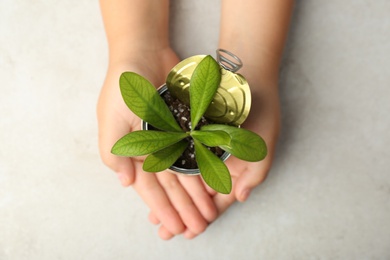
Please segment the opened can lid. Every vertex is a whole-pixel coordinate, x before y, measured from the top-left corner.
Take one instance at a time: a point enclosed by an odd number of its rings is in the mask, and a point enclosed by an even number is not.
[[[240,125],[247,119],[251,106],[251,94],[249,86],[245,78],[241,75],[234,72],[239,69],[242,65],[241,61],[233,54],[224,50],[217,50],[218,60],[221,66],[221,82],[216,94],[205,114],[206,117],[218,123],[225,123],[233,125]],[[169,73],[166,82],[167,86],[171,94],[189,106],[189,90],[191,77],[196,67],[205,56],[206,55],[196,55],[186,59],[177,64]],[[227,59],[221,52],[234,58],[237,62]]]

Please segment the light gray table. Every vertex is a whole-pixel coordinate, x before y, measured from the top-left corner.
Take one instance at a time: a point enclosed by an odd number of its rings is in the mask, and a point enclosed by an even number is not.
[[[283,112],[283,129],[274,166],[266,182],[256,189],[247,203],[234,205],[201,236],[191,242],[179,237],[165,243],[156,237],[156,229],[147,222],[147,208],[132,189],[122,189],[115,177],[100,161],[97,147],[95,106],[99,90],[104,78],[107,61],[106,43],[97,1],[3,1],[0,6],[0,259],[8,260],[35,259],[208,259],[390,259],[390,116],[390,2],[386,0],[298,1],[281,71],[280,87]],[[220,1],[185,1],[173,1],[171,26],[174,45],[182,58],[199,53],[213,53],[217,45]]]

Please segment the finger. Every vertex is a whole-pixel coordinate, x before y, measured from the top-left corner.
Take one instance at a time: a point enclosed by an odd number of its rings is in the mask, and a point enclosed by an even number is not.
[[[229,194],[218,194],[213,197],[213,199],[218,211],[218,216],[222,215],[235,201],[236,200],[235,195],[233,192]]]
[[[168,240],[174,237],[175,235],[170,232],[162,225],[161,225],[158,232],[159,236],[164,240]],[[183,234],[183,236],[187,239],[192,239],[198,236],[200,234],[196,234],[192,232],[188,229],[186,229]]]
[[[168,240],[174,237],[175,235],[170,232],[165,226],[161,225],[158,231],[158,235],[159,235],[161,239],[166,240]]]
[[[184,224],[179,215],[171,203],[165,191],[157,179],[155,174],[142,172],[142,163],[135,160],[134,164],[136,165],[137,177],[133,186],[137,192],[148,206],[156,217],[167,230],[174,234],[179,234],[184,232],[185,228]]]
[[[160,221],[152,211],[149,213],[149,214],[148,218],[151,223],[155,225],[160,224]]]
[[[179,214],[183,222],[188,229],[197,234],[203,232],[206,228],[208,224],[206,220],[199,211],[194,203],[191,198],[181,184],[176,175],[166,171],[155,174],[159,182],[164,189],[171,203],[176,210]]]
[[[203,185],[206,190],[211,197],[215,196],[218,192],[217,192],[209,186],[208,185],[203,179],[202,177],[202,179]]]
[[[212,198],[206,189],[200,176],[194,176],[178,175],[178,179],[191,198],[193,202],[199,211],[202,215],[209,223],[213,221],[217,218],[217,210]]]
[[[217,208],[218,212],[218,216],[222,215],[236,200],[234,190],[236,186],[236,182],[237,180],[236,176],[232,175],[232,185],[233,189],[231,193],[230,194],[226,194],[218,193],[213,197],[213,200]]]
[[[187,239],[192,239],[198,236],[200,234],[196,234],[187,229],[183,234],[183,236]]]
[[[236,186],[234,190],[235,196],[238,201],[242,202],[246,201],[249,197],[252,190],[257,186],[264,181],[266,177],[270,167],[270,161],[266,160],[259,163],[247,163],[248,165],[245,170],[245,171],[239,174],[236,181]]]
[[[158,232],[159,236],[164,240],[168,240],[175,236],[175,235],[170,232],[170,231],[165,228],[165,226],[161,225]],[[162,223],[160,221],[153,212],[150,212],[148,217],[150,222],[155,225]],[[186,232],[185,230],[184,234]]]
[[[159,229],[159,235],[162,239],[167,240],[171,238],[175,235],[170,232],[162,225],[161,225]],[[188,229],[187,229],[183,232],[183,236],[188,239],[192,239],[199,235],[192,232]],[[152,224],[156,225],[161,223],[160,222],[154,214],[153,212],[150,212],[149,216],[149,220]]]

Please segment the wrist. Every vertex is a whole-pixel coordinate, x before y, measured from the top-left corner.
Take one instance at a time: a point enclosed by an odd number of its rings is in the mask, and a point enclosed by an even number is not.
[[[127,71],[131,71],[139,74],[147,79],[154,85],[157,87],[164,83],[167,75],[172,68],[174,66],[180,61],[174,51],[169,47],[163,47],[157,50],[148,50],[140,49],[136,51],[132,49],[128,51],[122,53],[122,55],[117,54],[112,56],[110,56],[108,70],[108,74],[116,74],[121,73]]]
[[[118,43],[109,47],[109,65],[127,64],[132,63],[130,64],[139,63],[145,63],[145,60],[149,61],[149,57],[156,57],[156,59],[159,57],[164,56],[164,53],[173,52],[173,51],[169,44],[157,44],[151,45],[134,43],[136,44],[122,43]]]

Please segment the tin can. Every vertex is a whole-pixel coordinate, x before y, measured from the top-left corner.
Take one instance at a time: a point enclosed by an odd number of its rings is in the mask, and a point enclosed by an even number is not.
[[[240,69],[243,65],[240,59],[232,53],[226,50],[218,49],[217,52],[217,60],[221,67],[221,82],[216,94],[204,116],[218,123],[224,123],[237,126],[241,125],[246,119],[248,117],[251,105],[251,92],[247,81],[243,76],[235,72]],[[206,55],[196,55],[186,59],[177,64],[170,72],[167,77],[166,84],[171,94],[186,104],[190,105],[189,95],[190,79],[196,67],[205,56]]]
[[[221,67],[221,82],[216,94],[205,114],[205,117],[217,123],[225,123],[231,125],[240,126],[248,116],[251,104],[251,95],[249,86],[245,78],[241,75],[236,73],[243,65],[240,59],[230,52],[222,49],[217,49],[217,60]],[[165,84],[158,89],[158,93],[161,95],[168,90],[172,96],[177,98],[186,105],[190,105],[189,92],[190,80],[196,67],[206,55],[197,55],[188,58],[177,64],[169,73]],[[169,170],[176,173],[191,175],[199,175],[199,169],[188,169],[175,166],[171,166]],[[231,154],[225,151],[219,159],[226,161]],[[147,122],[141,121],[142,130],[148,130],[149,126]]]

